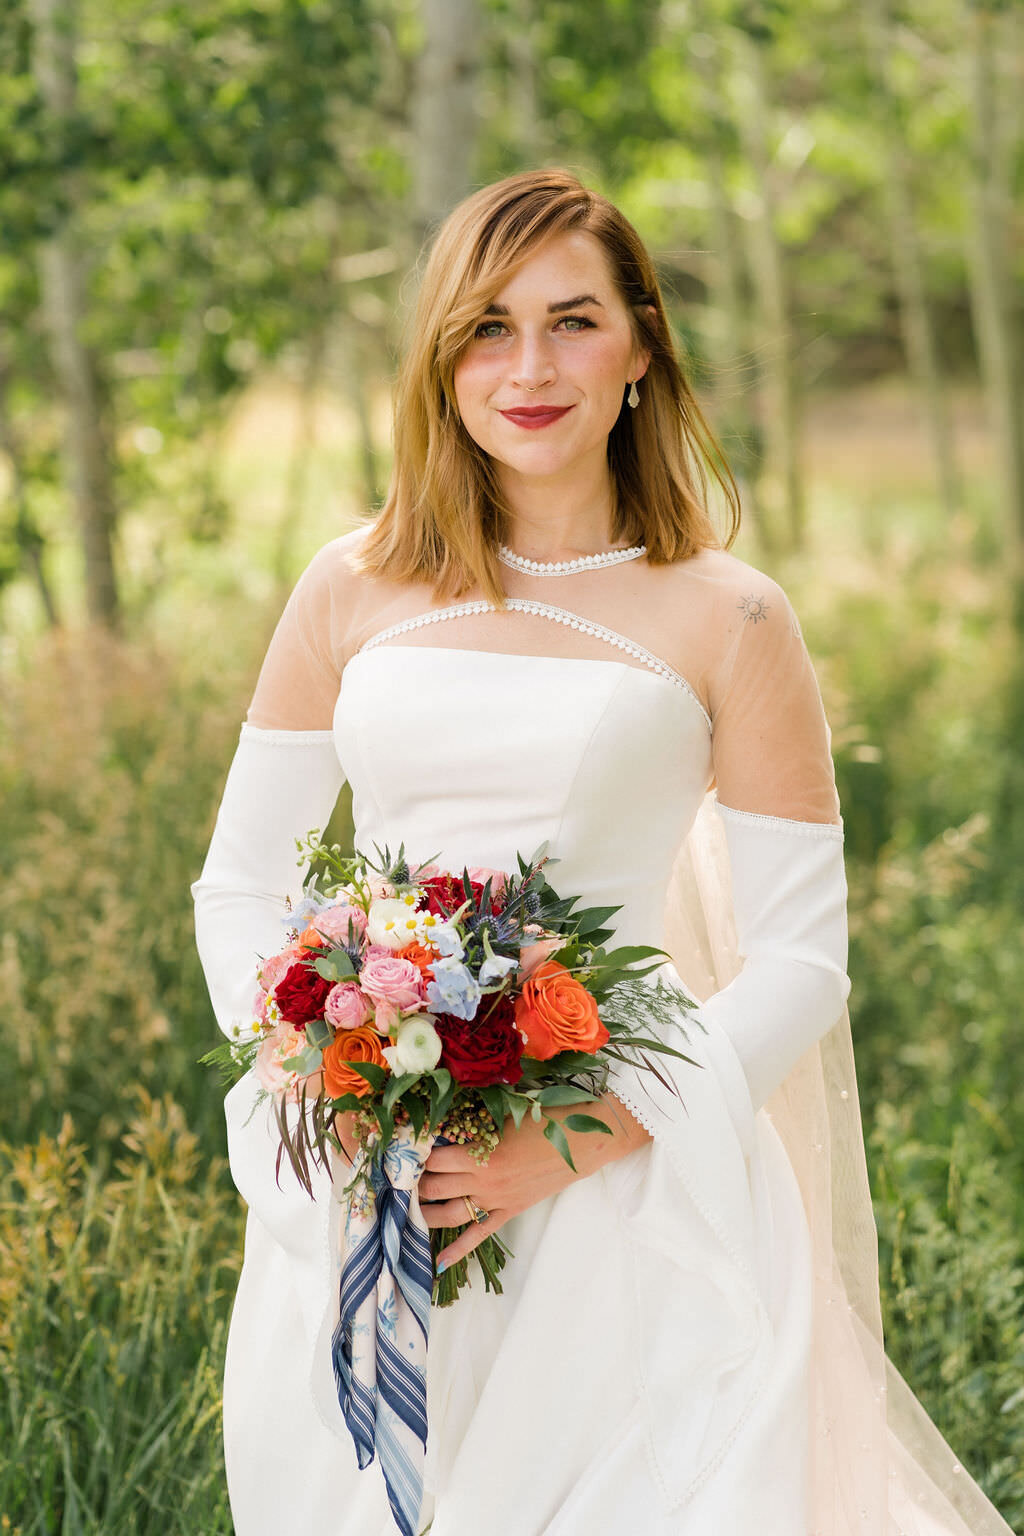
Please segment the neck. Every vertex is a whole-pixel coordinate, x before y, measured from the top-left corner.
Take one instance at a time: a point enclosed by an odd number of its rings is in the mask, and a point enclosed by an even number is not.
[[[516,553],[541,561],[557,561],[607,550],[611,544],[613,486],[603,443],[590,461],[576,461],[571,468],[549,476],[527,476],[504,469],[501,486],[510,510],[506,542]]]

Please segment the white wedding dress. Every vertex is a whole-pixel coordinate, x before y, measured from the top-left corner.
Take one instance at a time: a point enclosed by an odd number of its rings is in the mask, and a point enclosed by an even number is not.
[[[820,1367],[823,1285],[846,1297],[816,1251],[805,1187],[764,1103],[793,1083],[843,1014],[846,993],[841,834],[820,701],[792,613],[778,589],[732,557],[714,551],[666,571],[633,564],[556,578],[509,576],[514,607],[496,614],[477,595],[440,610],[427,593],[368,580],[352,568],[359,534],[326,547],[298,585],[270,650],[196,894],[199,943],[221,1027],[249,1019],[255,955],[280,948],[282,898],[298,886],[294,838],[326,823],[344,775],[352,786],[356,846],[404,847],[411,860],[508,868],[547,841],[555,889],[591,904],[617,903],[616,940],[670,947],[685,986],[707,1001],[685,1047],[701,1066],[674,1065],[678,1099],[644,1074],[622,1070],[614,1091],[652,1135],[649,1144],[515,1218],[502,1231],[513,1251],[500,1297],[475,1282],[453,1308],[433,1311],[428,1358],[428,1447],[422,1523],[435,1536],[725,1536],[755,1530],[759,1536],[926,1536],[1009,1530],[963,1474],[986,1517],[960,1519],[937,1492],[923,1495],[886,1435],[883,1394],[855,1348],[844,1361],[849,1399],[867,1404],[846,1445]],[[360,1472],[334,1393],[329,1344],[337,1307],[339,1206],[325,1174],[311,1203],[284,1171],[276,1182],[274,1131],[248,1077],[227,1096],[232,1174],[251,1211],[228,1346],[223,1433],[237,1536],[389,1536],[394,1528],[378,1466]],[[718,940],[706,932],[684,944],[709,918],[689,887],[680,894],[679,853],[695,828],[711,824],[730,857],[743,968],[718,990],[701,968]],[[851,1320],[844,1315],[829,1351],[849,1349]]]

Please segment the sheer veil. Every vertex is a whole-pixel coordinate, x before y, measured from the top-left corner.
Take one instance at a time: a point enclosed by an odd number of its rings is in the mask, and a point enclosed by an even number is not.
[[[811,1536],[1013,1536],[1009,1527],[959,1461],[884,1351],[879,1295],[877,1237],[870,1198],[849,1016],[845,1010],[837,1023],[792,1069],[758,1116],[759,1134],[780,1137],[798,1179],[811,1234],[814,1272]],[[725,986],[739,970],[726,839],[714,796],[710,793],[676,858],[665,911],[667,946],[679,971],[702,1001]]]

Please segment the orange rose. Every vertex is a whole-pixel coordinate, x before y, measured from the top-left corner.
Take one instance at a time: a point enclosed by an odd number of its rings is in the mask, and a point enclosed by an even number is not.
[[[325,948],[325,940],[310,923],[299,936],[298,944],[304,949]]]
[[[596,1001],[581,983],[560,963],[548,960],[529,976],[515,1002],[516,1024],[524,1038],[527,1053],[536,1060],[546,1060],[563,1051],[595,1052],[611,1038],[599,1017]]]
[[[340,1097],[349,1092],[361,1097],[371,1090],[368,1080],[348,1066],[348,1062],[369,1062],[386,1068],[387,1064],[383,1055],[380,1037],[368,1025],[347,1030],[339,1030],[334,1039],[323,1051],[324,1084],[329,1097]]]
[[[437,951],[431,946],[414,941],[395,952],[397,958],[401,958],[411,961],[426,979],[433,979],[432,965],[437,956]]]

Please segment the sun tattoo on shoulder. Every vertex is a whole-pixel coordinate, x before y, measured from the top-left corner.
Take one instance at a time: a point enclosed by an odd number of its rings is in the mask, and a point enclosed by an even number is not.
[[[769,607],[764,598],[754,595],[748,595],[740,599],[738,606],[744,616],[744,621],[752,622],[756,624],[762,620],[766,620]]]

